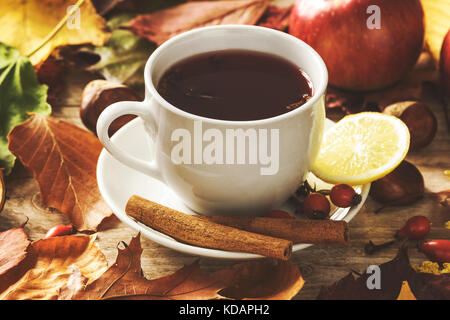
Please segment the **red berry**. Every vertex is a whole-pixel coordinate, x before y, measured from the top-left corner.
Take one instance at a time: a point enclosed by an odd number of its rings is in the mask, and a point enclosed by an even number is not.
[[[280,210],[274,210],[270,212],[269,211],[268,217],[275,218],[290,219],[294,219],[294,218],[290,213]]]
[[[345,208],[355,206],[361,202],[361,195],[355,192],[355,190],[350,186],[346,184],[339,184],[334,186],[330,191],[330,199],[332,203],[339,207]]]
[[[415,216],[407,220],[407,221],[402,228],[396,232],[395,236],[400,239],[407,238],[415,240],[423,239],[430,231],[430,222],[428,218],[424,216]]]
[[[324,219],[328,218],[330,211],[330,203],[328,199],[323,194],[319,193],[310,193],[306,198],[303,204],[303,210],[307,217],[313,219]]]
[[[420,248],[423,253],[432,261],[437,262],[442,264],[445,263],[450,263],[450,240],[441,239],[437,239],[423,243]]]

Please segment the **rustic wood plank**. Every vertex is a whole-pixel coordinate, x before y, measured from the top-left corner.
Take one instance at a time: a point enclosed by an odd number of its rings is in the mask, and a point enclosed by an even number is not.
[[[369,198],[362,210],[350,223],[351,239],[349,246],[343,247],[317,245],[293,254],[292,262],[300,268],[306,281],[305,287],[295,299],[314,299],[322,286],[327,286],[345,276],[352,269],[362,272],[370,265],[388,261],[396,255],[399,243],[373,256],[367,256],[362,249],[369,240],[380,243],[391,240],[395,231],[400,228],[409,217],[420,214],[429,217],[433,224],[430,238],[450,238],[450,230],[445,228],[444,223],[450,219],[450,210],[437,204],[430,195],[426,196],[412,206],[386,208],[378,214],[373,213],[381,205]],[[42,238],[48,229],[55,225],[69,222],[66,216],[57,211],[45,207],[40,201],[39,188],[29,172],[18,163],[12,174],[6,179],[7,187],[7,201],[4,209],[0,214],[0,231],[22,224],[28,217],[29,220],[25,228],[31,239],[36,240]],[[437,136],[427,148],[409,154],[407,159],[418,166],[425,178],[427,193],[450,189],[450,179],[443,174],[444,169],[450,169],[450,138],[444,123],[442,109],[433,96],[427,98],[427,102],[435,113],[439,121]],[[194,262],[198,257],[183,254],[159,245],[150,240],[142,238],[143,253],[142,262],[144,272],[148,278],[157,278],[174,272],[184,265]],[[66,75],[65,80],[67,84],[61,99],[61,106],[53,106],[53,115],[82,126],[78,113],[82,90],[85,84],[94,78],[91,74],[79,71],[75,71]],[[137,233],[113,217],[102,225],[98,235],[98,242],[109,263],[113,263],[117,254],[117,247],[122,241],[127,242]],[[207,271],[215,271],[237,262],[202,258],[201,263]],[[410,249],[411,262],[419,263],[426,258],[415,249]],[[414,247],[414,241],[409,246]]]

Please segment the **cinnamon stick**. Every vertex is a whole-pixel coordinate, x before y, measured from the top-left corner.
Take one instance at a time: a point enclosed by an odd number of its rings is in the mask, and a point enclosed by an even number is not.
[[[247,231],[265,235],[289,240],[295,243],[322,244],[340,244],[347,245],[349,241],[349,231],[348,224],[344,221],[322,220],[290,219],[286,219],[262,217],[242,217],[220,216],[199,216],[201,219]]]
[[[288,260],[292,252],[292,242],[288,240],[268,236],[254,233],[219,224],[191,215],[186,214],[135,195],[132,195],[128,201],[125,209],[126,213],[137,220],[154,229],[172,237],[182,242],[208,248],[251,253],[258,254],[283,260]]]

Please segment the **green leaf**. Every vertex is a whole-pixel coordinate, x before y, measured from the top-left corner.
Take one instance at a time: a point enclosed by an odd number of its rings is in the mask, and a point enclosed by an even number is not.
[[[100,73],[106,80],[127,85],[132,87],[141,92],[144,87],[144,79],[143,74],[146,61],[151,54],[156,48],[155,44],[134,34],[130,31],[120,29],[121,26],[126,24],[133,18],[139,14],[152,12],[183,3],[186,0],[154,0],[150,1],[142,0],[135,0],[135,5],[140,10],[133,12],[121,12],[110,15],[107,22],[108,27],[112,30],[112,35],[109,41],[103,46],[98,47],[88,46],[80,50],[99,55],[100,59],[96,64],[89,66],[88,70]]]
[[[9,174],[15,162],[15,157],[8,149],[8,134],[13,127],[25,121],[28,117],[27,112],[33,112],[47,114],[51,114],[51,106],[46,102],[47,96],[47,86],[39,84],[33,67],[29,59],[20,55],[18,50],[5,44],[0,42],[0,168],[4,168],[6,174]]]
[[[139,87],[143,85],[143,72],[147,59],[154,50],[156,46],[148,41],[135,35],[131,31],[117,29],[113,31],[110,39],[106,46],[92,48],[92,52],[99,55],[101,59],[94,65],[89,67],[89,70],[96,71],[102,74],[106,80],[114,82],[121,83],[134,87]]]

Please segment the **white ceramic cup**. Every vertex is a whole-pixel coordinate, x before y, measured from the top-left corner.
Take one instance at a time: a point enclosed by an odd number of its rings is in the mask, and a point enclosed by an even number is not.
[[[190,209],[203,214],[250,215],[262,215],[285,202],[302,182],[318,152],[324,130],[325,116],[324,98],[328,77],[326,66],[320,56],[309,46],[302,41],[288,34],[263,27],[236,25],[225,25],[200,28],[179,35],[170,39],[156,49],[147,62],[144,72],[146,96],[143,102],[121,102],[115,103],[106,108],[98,119],[97,128],[98,137],[104,146],[113,156],[124,164],[163,182],[173,190]],[[300,107],[290,112],[266,119],[250,121],[228,121],[207,118],[188,113],[165,101],[155,88],[164,72],[175,63],[185,58],[201,53],[227,49],[240,49],[258,51],[280,56],[292,62],[308,75],[313,87],[313,97]],[[225,136],[227,129],[257,130],[278,131],[279,135],[276,148],[269,150],[278,150],[278,167],[275,174],[262,174],[261,164],[242,164],[198,163],[189,164],[173,161],[172,154],[174,146],[179,143],[173,139],[173,133],[180,128],[188,130],[194,136],[200,122],[204,133],[209,129],[218,130]],[[124,152],[112,143],[108,135],[108,128],[112,121],[125,114],[134,114],[143,119],[147,133],[155,145],[155,155],[153,161],[144,161]],[[244,152],[249,157],[249,149]]]

